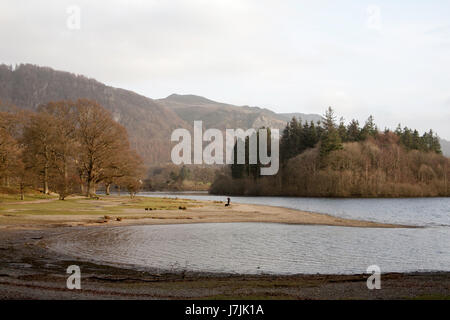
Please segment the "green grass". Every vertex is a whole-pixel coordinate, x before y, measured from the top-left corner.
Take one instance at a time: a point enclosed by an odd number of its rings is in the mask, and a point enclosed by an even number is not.
[[[20,195],[16,194],[0,194],[0,205],[3,203],[15,202],[19,202],[23,200],[20,199]],[[54,199],[58,197],[56,196],[50,195],[46,195],[37,193],[35,194],[27,194],[24,201],[30,201],[46,199]]]
[[[62,201],[58,200],[40,203],[8,204],[0,204],[0,211],[6,211],[12,214],[24,214],[31,215],[29,214],[40,215],[47,215],[51,214],[58,215],[63,215],[67,214],[71,215],[82,214],[99,214],[117,210],[117,208],[110,208],[106,211],[102,207],[93,205],[85,204],[81,202],[77,199],[70,199]]]
[[[192,207],[199,206],[192,201],[180,199],[158,198],[139,197],[132,199],[128,197],[111,197],[105,196],[98,200],[83,198],[68,198],[63,201],[53,197],[38,195],[33,197],[33,195],[27,196],[25,201],[21,202],[10,195],[0,195],[0,212],[13,215],[99,215],[122,214],[129,209],[143,210],[141,213],[150,213],[160,210],[178,210],[179,206]],[[27,203],[27,201],[37,200],[48,199],[53,200],[37,203]],[[145,208],[151,208],[153,211],[145,211]]]

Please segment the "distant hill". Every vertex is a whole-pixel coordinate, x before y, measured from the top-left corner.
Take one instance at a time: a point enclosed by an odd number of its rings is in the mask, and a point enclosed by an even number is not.
[[[169,161],[171,148],[170,137],[173,130],[177,128],[192,128],[193,120],[202,120],[205,127],[222,129],[229,128],[258,128],[263,126],[281,129],[285,127],[287,120],[286,116],[277,114],[267,109],[245,106],[241,107],[217,102],[196,95],[180,95],[174,94],[164,99],[154,100],[127,90],[111,87],[84,76],[29,64],[20,64],[16,68],[2,64],[0,68],[0,99],[3,103],[3,109],[8,105],[14,105],[21,109],[34,110],[40,105],[51,101],[66,100],[73,100],[84,98],[95,100],[111,112],[115,120],[127,127],[132,147],[137,150],[147,164],[165,163]]]
[[[316,122],[322,119],[321,116],[313,114],[291,113],[283,113],[279,114],[267,109],[257,107],[239,106],[213,101],[199,96],[173,94],[164,99],[156,100],[161,104],[175,111],[179,117],[191,123],[195,120],[202,120],[206,127],[212,127],[220,129],[233,128],[241,128],[245,129],[250,128],[269,127],[283,129],[288,121],[294,116],[305,121],[312,121]]]
[[[288,121],[294,116],[303,121],[318,121],[323,118],[318,114],[284,113],[278,114],[268,109],[248,106],[238,106],[214,101],[200,96],[173,94],[163,99],[152,99],[127,90],[111,87],[84,76],[43,67],[27,64],[20,65],[15,68],[2,64],[0,68],[0,101],[11,110],[14,105],[22,109],[34,110],[40,105],[51,101],[64,100],[75,100],[81,98],[93,99],[112,112],[114,119],[126,127],[128,131],[132,147],[136,149],[143,158],[146,164],[156,164],[170,161],[170,151],[172,146],[170,142],[170,135],[175,128],[192,128],[193,120],[202,120],[205,128],[217,128],[223,130],[227,128],[240,128],[244,129],[266,127],[283,129]],[[442,140],[442,148],[445,155],[450,156],[450,142]]]
[[[139,95],[131,91],[110,87],[92,79],[66,72],[56,71],[50,68],[24,64],[15,68],[5,65],[0,65],[0,100],[25,109],[34,110],[40,105],[50,101],[65,100],[75,100],[79,98],[88,98],[96,101],[112,112],[114,119],[126,127],[129,133],[131,145],[142,155],[146,163],[155,163],[168,161],[170,154],[170,133],[176,128],[190,126],[170,109],[160,105],[152,99]]]
[[[215,128],[223,130],[227,128],[257,128],[265,126],[275,128],[284,128],[286,124],[286,120],[270,110],[257,107],[239,106],[217,102],[199,96],[191,95],[183,95],[173,94],[164,99],[157,100],[158,103],[174,111],[179,117],[192,124],[194,120],[202,120],[205,128]]]
[[[444,140],[445,139],[440,139],[441,148],[443,153],[445,156],[450,157],[450,141]]]

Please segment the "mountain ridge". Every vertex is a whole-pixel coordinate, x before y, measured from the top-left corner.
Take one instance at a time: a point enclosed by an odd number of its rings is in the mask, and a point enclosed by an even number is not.
[[[48,67],[43,67],[27,64],[23,64],[14,68],[4,65],[0,65],[0,100],[13,104],[23,109],[34,110],[40,105],[51,101],[66,100],[76,100],[80,98],[95,100],[111,112],[115,120],[125,126],[129,133],[130,143],[144,158],[147,163],[156,163],[168,161],[170,153],[170,146],[167,142],[166,132],[170,132],[180,127],[189,127],[188,123],[181,119],[171,110],[163,107],[150,98],[138,94],[132,91],[108,86],[96,80],[64,71],[58,71]]]
[[[308,122],[321,120],[323,116],[316,114],[290,113],[276,113],[266,108],[245,105],[239,106],[212,100],[198,95],[174,93],[162,99],[153,99],[129,90],[108,86],[92,78],[68,72],[30,64],[21,64],[14,67],[0,63],[0,101],[5,102],[4,107],[11,104],[23,109],[34,110],[40,105],[51,101],[66,100],[76,100],[80,98],[85,98],[95,100],[109,110],[115,120],[125,126],[129,133],[130,143],[149,165],[168,162],[170,158],[171,145],[170,140],[171,132],[178,128],[191,129],[194,120],[202,120],[205,128],[216,128],[222,130],[229,128],[240,128],[244,129],[266,127],[283,129],[288,121],[294,116]],[[450,157],[450,142],[441,138],[443,153]]]
[[[39,105],[58,100],[75,100],[82,98],[94,100],[109,110],[115,120],[125,126],[128,131],[131,146],[137,150],[147,164],[155,164],[168,162],[170,158],[171,145],[170,138],[172,131],[178,128],[192,129],[193,120],[203,120],[205,128],[216,128],[220,129],[231,128],[269,127],[282,129],[286,124],[286,119],[271,110],[257,107],[239,106],[214,101],[201,96],[172,94],[162,99],[153,99],[125,89],[117,88],[103,84],[95,79],[69,72],[30,64],[20,64],[15,67],[0,63],[0,101],[4,102],[2,109],[9,105],[14,105],[21,109],[36,110]]]

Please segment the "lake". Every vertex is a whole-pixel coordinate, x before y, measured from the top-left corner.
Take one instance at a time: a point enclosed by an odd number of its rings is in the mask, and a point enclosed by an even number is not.
[[[133,265],[137,267],[173,271],[183,270],[226,273],[255,274],[263,273],[274,274],[343,274],[364,273],[369,265],[378,265],[382,272],[450,271],[450,198],[372,199],[343,199],[264,197],[231,197],[232,203],[264,204],[329,214],[341,217],[392,223],[410,224],[425,228],[393,229],[290,225],[267,223],[222,223],[111,227],[72,230],[59,236],[51,244],[52,249],[86,259],[114,264]],[[225,196],[215,196],[199,193],[142,193],[141,196],[176,197],[203,200],[226,200]]]

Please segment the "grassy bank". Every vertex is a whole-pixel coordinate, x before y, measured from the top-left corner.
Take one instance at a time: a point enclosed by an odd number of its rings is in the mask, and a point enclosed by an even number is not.
[[[137,197],[133,198],[112,196],[104,196],[98,199],[91,199],[79,196],[68,198],[65,200],[60,200],[56,197],[39,195],[33,194],[27,195],[25,201],[20,201],[17,196],[2,194],[0,197],[0,212],[9,214],[18,215],[24,214],[29,215],[92,215],[115,214],[124,214],[128,212],[132,209],[143,211],[174,210],[180,210],[180,206],[187,209],[201,206],[193,201],[182,199],[163,198]]]
[[[0,186],[0,204],[7,202],[30,201],[40,200],[51,199],[57,198],[57,195],[45,195],[37,190],[29,189],[25,189],[24,200],[21,199],[20,191],[16,188]]]

